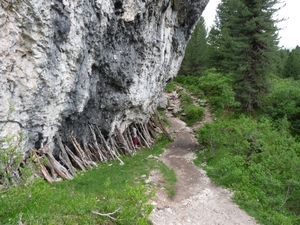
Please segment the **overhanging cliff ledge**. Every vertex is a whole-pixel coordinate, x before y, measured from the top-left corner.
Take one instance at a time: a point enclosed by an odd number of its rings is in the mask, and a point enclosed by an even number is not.
[[[157,101],[168,81],[176,75],[184,55],[186,44],[195,25],[209,0],[67,0],[2,0],[0,8],[0,72],[1,76],[0,87],[0,121],[6,121],[10,105],[14,107],[4,133],[14,132],[22,129],[30,135],[29,147],[39,148],[46,145],[55,150],[56,144],[54,136],[58,132],[64,142],[72,135],[80,139],[90,140],[90,133],[89,124],[97,125],[106,136],[112,134],[117,126],[122,132],[131,122],[142,122],[148,120]]]

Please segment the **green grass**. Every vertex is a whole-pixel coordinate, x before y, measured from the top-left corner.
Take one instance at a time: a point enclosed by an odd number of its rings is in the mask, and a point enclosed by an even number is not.
[[[180,106],[185,114],[186,115],[179,117],[189,126],[191,126],[202,119],[204,115],[204,108],[199,106],[195,106],[193,103],[193,100],[191,96],[183,91],[181,91],[180,94]]]
[[[147,202],[155,196],[153,190],[146,185],[141,175],[149,175],[150,170],[159,167],[163,173],[168,187],[172,188],[176,179],[172,173],[157,159],[148,158],[149,155],[158,155],[162,153],[163,149],[169,141],[166,137],[158,139],[156,146],[151,149],[144,149],[140,151],[132,157],[122,157],[125,165],[121,166],[118,162],[101,163],[98,167],[90,170],[84,173],[78,173],[75,179],[68,181],[64,181],[50,184],[39,178],[26,187],[13,188],[5,192],[0,192],[0,218],[1,224],[16,224],[21,216],[21,221],[27,224],[150,224],[148,217],[154,207]],[[117,219],[114,221],[105,216],[96,215],[91,211],[96,211],[102,213],[108,213],[113,212],[119,208],[121,209],[112,216]]]
[[[176,89],[176,86],[174,82],[175,81],[171,81],[168,85],[167,83],[167,87],[166,85],[165,91],[170,93]]]
[[[164,164],[162,162],[159,166],[160,172],[162,173],[164,180],[166,183],[167,184],[163,187],[165,188],[168,195],[171,198],[175,196],[175,190],[174,188],[177,181],[177,178],[175,173],[174,170],[171,169]]]

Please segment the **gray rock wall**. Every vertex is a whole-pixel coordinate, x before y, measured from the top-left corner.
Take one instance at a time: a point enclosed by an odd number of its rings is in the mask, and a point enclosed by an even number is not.
[[[89,139],[88,123],[99,125],[106,136],[113,133],[115,125],[123,130],[130,122],[147,120],[167,82],[175,76],[183,59],[185,46],[196,23],[209,0],[1,0],[0,7],[0,116],[1,123],[7,120],[10,103],[14,109],[2,134],[13,133],[22,129],[30,135],[30,147],[40,148],[43,144],[55,148],[54,134],[58,131],[65,142],[71,134],[80,139]]]

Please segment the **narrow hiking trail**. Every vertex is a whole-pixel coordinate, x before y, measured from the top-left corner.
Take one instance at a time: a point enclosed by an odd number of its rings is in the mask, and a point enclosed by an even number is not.
[[[212,120],[209,108],[206,108],[204,119],[193,127],[187,127],[185,123],[172,115],[172,113],[168,111],[166,115],[170,125],[169,131],[176,141],[169,144],[163,155],[158,158],[169,167],[173,169],[176,174],[178,180],[175,189],[175,195],[171,200],[167,195],[165,191],[161,186],[163,186],[163,180],[159,172],[155,170],[150,172],[149,181],[158,188],[155,200],[152,203],[155,208],[151,214],[150,219],[154,225],[184,225],[188,224],[195,225],[213,225],[217,224],[224,225],[231,225],[235,224],[246,225],[251,225],[258,224],[255,220],[237,206],[231,199],[232,194],[227,190],[220,187],[211,182],[207,176],[205,171],[200,168],[195,166],[192,162],[194,158],[194,151],[198,146],[197,139],[193,131],[208,122],[211,122]],[[179,107],[180,102],[177,98],[173,103]]]

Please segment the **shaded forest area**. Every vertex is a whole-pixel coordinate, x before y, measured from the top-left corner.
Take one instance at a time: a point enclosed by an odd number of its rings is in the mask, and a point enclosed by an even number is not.
[[[274,19],[274,14],[284,5],[278,1],[263,0],[257,1],[235,0],[223,0],[218,7],[214,26],[208,33],[203,17],[199,20],[188,46],[179,74],[174,81],[181,84],[197,97],[208,100],[215,115],[216,119],[214,123],[208,124],[198,131],[201,148],[198,153],[197,163],[204,168],[215,182],[231,189],[235,193],[234,198],[239,205],[263,224],[300,224],[300,47],[296,46],[292,49],[285,49],[278,46],[278,29],[276,25],[280,20]]]

